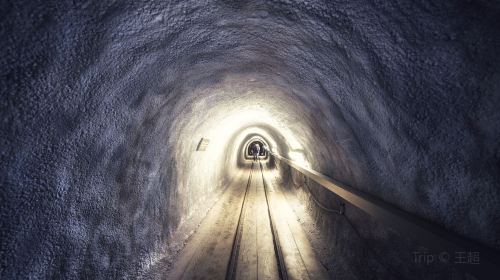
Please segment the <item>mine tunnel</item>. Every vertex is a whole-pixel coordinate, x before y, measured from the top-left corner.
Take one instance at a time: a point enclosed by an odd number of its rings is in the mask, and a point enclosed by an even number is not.
[[[498,1],[359,0],[179,1],[6,1],[0,3],[1,80],[0,279],[499,279],[500,224],[500,5]],[[259,143],[259,155],[254,158],[251,146]]]

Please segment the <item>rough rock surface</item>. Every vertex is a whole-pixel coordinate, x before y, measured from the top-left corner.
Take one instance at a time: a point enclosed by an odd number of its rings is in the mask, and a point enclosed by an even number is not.
[[[500,30],[498,26],[500,7],[497,1],[369,1],[49,1],[34,0],[28,1],[3,1],[0,5],[0,76],[1,155],[0,200],[1,217],[0,278],[101,278],[134,278],[147,272],[159,259],[170,258],[223,189],[227,170],[234,167],[229,154],[194,153],[198,139],[216,130],[217,122],[230,117],[228,108],[253,108],[273,114],[273,123],[245,120],[246,127],[258,127],[267,133],[283,151],[294,150],[290,138],[280,133],[288,127],[312,168],[488,246],[500,249],[500,73]],[[339,244],[355,244],[350,251],[348,246],[336,247],[350,256],[337,255],[331,262],[359,273],[352,277],[363,279],[374,277],[356,257],[372,259],[349,233],[332,236]],[[376,275],[415,277],[412,270],[400,264]],[[374,225],[366,231],[375,239],[389,240],[385,230]],[[236,130],[213,143],[234,143]],[[318,228],[336,227],[333,220]],[[352,220],[366,225],[365,217]]]

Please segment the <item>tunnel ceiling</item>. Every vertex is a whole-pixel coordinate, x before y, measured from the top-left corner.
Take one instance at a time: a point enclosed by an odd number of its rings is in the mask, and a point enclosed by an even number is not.
[[[26,275],[49,274],[60,258],[68,258],[68,267],[81,267],[91,252],[101,252],[103,261],[97,261],[89,271],[99,271],[111,263],[110,254],[120,257],[117,266],[147,268],[145,260],[163,255],[165,240],[174,240],[176,230],[185,224],[187,217],[201,211],[211,199],[201,194],[221,189],[241,139],[252,132],[269,138],[283,154],[299,149],[312,168],[488,246],[499,248],[499,224],[500,110],[500,59],[499,6],[497,2],[401,1],[210,1],[10,1],[2,3],[1,35],[2,147],[2,228],[11,243],[2,245],[2,251],[17,256],[5,261],[13,267],[27,266]],[[206,153],[194,152],[201,137],[211,139]],[[223,153],[215,152],[216,147],[228,147]],[[28,248],[27,239],[36,245]]]

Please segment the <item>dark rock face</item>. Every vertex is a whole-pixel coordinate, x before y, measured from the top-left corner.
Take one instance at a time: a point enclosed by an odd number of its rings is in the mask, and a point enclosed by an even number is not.
[[[257,115],[256,121],[245,119],[243,123],[268,133],[277,147],[287,151],[295,149],[286,131],[294,137],[312,168],[490,247],[500,249],[500,109],[500,30],[498,26],[500,7],[496,1],[464,1],[392,1],[104,1],[8,1],[0,4],[1,92],[1,202],[0,278],[136,278],[161,259],[171,258],[220,191],[234,162],[229,154],[214,155],[193,153],[200,136],[222,129],[216,125],[230,117],[227,108],[254,108],[254,112],[271,112],[273,122]],[[352,261],[362,248],[350,252],[343,264],[355,272],[364,263]],[[392,267],[386,274],[414,278],[412,269]],[[234,143],[236,129],[223,138],[214,133],[214,144]],[[357,244],[350,234],[335,235],[337,243]],[[374,225],[373,238],[386,231]],[[358,273],[352,277],[365,279],[373,276]],[[335,220],[324,223],[334,228]]]

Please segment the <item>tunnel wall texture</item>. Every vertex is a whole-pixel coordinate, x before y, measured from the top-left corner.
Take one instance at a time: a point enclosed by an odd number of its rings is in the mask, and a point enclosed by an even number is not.
[[[270,112],[295,135],[312,168],[487,246],[500,249],[500,188],[500,147],[498,140],[500,129],[500,60],[499,3],[494,1],[356,1],[3,1],[1,5],[1,140],[1,278],[133,278],[146,272],[156,261],[172,257],[225,186],[228,155],[216,155],[212,166],[208,155],[193,152],[202,133],[211,133],[210,120],[225,109],[244,107],[249,102]],[[366,271],[361,263],[346,262],[352,271]],[[343,234],[336,242],[356,243]],[[206,168],[206,177],[192,171]],[[221,98],[219,89],[227,89]]]
[[[454,266],[455,254],[446,252],[437,252],[432,249],[412,240],[412,236],[407,236],[376,220],[367,213],[344,201],[336,195],[281,161],[273,159],[277,164],[267,164],[268,168],[276,170],[278,174],[273,182],[284,192],[288,203],[292,208],[320,259],[332,279],[451,279],[455,280],[464,279],[478,279],[472,275]],[[434,259],[427,259],[430,255]]]

